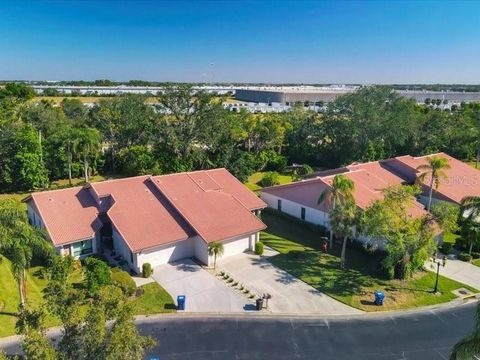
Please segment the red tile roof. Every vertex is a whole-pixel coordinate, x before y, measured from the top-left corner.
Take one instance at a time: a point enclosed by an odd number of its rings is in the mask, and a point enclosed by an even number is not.
[[[207,242],[224,240],[265,229],[265,225],[250,211],[261,208],[267,205],[237,180],[225,169],[209,170],[152,177],[143,176],[93,183],[86,186],[62,190],[34,193],[25,201],[32,201],[42,217],[53,244],[59,245],[91,237],[102,225],[98,217],[99,213],[106,213],[113,225],[133,252],[169,243],[183,240],[197,233]]]
[[[449,200],[458,203],[466,196],[480,196],[480,171],[463,162],[456,159],[444,153],[438,153],[420,157],[403,156],[394,158],[403,164],[409,173],[410,177],[414,178],[422,173],[416,170],[419,166],[427,164],[427,158],[436,156],[447,159],[451,169],[444,170],[447,177],[440,179],[440,184],[438,189],[434,189],[434,196],[439,195],[445,197],[445,200]],[[424,182],[425,185],[429,185],[429,177]]]
[[[81,187],[76,187],[65,189],[33,193],[24,200],[33,203],[34,207],[41,217],[47,232],[55,246],[57,246],[92,237],[96,231],[100,229],[101,223],[98,217],[98,211],[95,202],[87,190]]]
[[[152,181],[182,216],[205,241],[212,242],[227,239],[261,230],[266,227],[258,218],[251,213],[251,208],[247,208],[235,195],[230,193],[209,176],[210,171],[184,173],[152,177]],[[254,200],[248,197],[254,197],[253,193],[245,193],[241,191],[233,191],[241,194],[242,200],[253,204]],[[219,176],[220,170],[215,174],[226,183],[232,184],[233,182],[227,178],[233,176],[223,169],[223,175]]]
[[[390,171],[379,161],[361,164],[353,164],[343,168],[343,174],[349,178],[354,182],[355,186],[353,195],[357,206],[363,210],[369,206],[375,201],[383,199],[383,190],[391,186],[399,185],[406,182],[403,179]],[[335,175],[330,175],[307,180],[285,185],[276,186],[262,189],[262,192],[268,193],[306,206],[324,211],[331,208],[331,204],[323,204],[317,205],[317,199],[324,190],[330,188],[334,178],[338,173],[334,172]],[[408,210],[408,215],[412,217],[418,217],[428,215],[423,205],[414,199],[412,205]],[[435,225],[435,233],[440,233],[438,226]]]
[[[171,242],[185,240],[191,235],[191,231],[185,222],[151,183],[148,176],[143,176],[89,184],[99,196],[111,195],[113,203],[106,213],[114,226],[133,252]]]

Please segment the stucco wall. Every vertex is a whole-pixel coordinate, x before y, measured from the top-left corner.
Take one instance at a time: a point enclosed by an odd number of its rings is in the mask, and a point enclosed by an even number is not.
[[[262,200],[266,202],[269,207],[278,210],[278,200],[282,200],[282,209],[281,211],[285,213],[295,217],[301,219],[301,207],[305,208],[305,221],[315,224],[322,225],[328,229],[330,228],[329,221],[329,215],[323,211],[302,205],[279,197],[274,195],[262,192],[261,195]]]

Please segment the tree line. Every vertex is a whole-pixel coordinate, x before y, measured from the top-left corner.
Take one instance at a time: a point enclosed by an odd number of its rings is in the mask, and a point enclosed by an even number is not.
[[[83,177],[87,182],[90,176],[98,174],[131,176],[142,174],[158,174],[218,167],[225,167],[243,181],[255,171],[283,171],[288,164],[297,163],[322,168],[331,168],[358,161],[370,161],[406,154],[416,155],[444,151],[457,158],[472,160],[479,156],[480,142],[480,103],[465,104],[454,111],[441,111],[417,104],[412,100],[403,98],[387,87],[373,86],[340,97],[328,105],[324,114],[316,113],[298,105],[290,112],[279,114],[252,114],[246,111],[232,112],[222,106],[223,97],[200,91],[193,93],[190,85],[168,85],[165,92],[156,96],[156,106],[146,104],[146,95],[129,94],[101,99],[91,107],[85,107],[78,98],[64,98],[59,107],[47,100],[33,101],[34,91],[25,84],[5,84],[0,91],[0,191],[24,191],[49,187],[49,183],[59,179]]]

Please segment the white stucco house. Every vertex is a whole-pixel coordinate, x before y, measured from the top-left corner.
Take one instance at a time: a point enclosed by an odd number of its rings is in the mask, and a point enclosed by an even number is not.
[[[101,252],[105,245],[109,247],[128,264],[133,271],[140,272],[144,263],[150,263],[153,267],[185,258],[194,257],[206,265],[212,265],[213,259],[208,254],[208,243],[221,242],[225,248],[223,258],[253,249],[259,238],[259,232],[266,227],[256,215],[267,205],[225,169],[208,170],[158,176],[142,176],[92,183],[79,187],[34,193],[23,200],[27,203],[29,221],[33,226],[44,229],[59,254],[78,258]]]

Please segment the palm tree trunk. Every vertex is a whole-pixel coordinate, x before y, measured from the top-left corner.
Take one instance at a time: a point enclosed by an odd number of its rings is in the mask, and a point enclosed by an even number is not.
[[[216,269],[216,261],[217,255],[218,254],[214,253],[214,269]]]
[[[333,243],[333,232],[331,222],[330,223],[330,228],[329,239],[330,249],[332,249]],[[336,197],[333,197],[333,209],[331,210],[335,209],[336,205]]]
[[[71,151],[69,151],[67,156],[68,158],[68,169],[69,185],[72,186],[72,155]]]
[[[473,247],[473,239],[470,243],[469,252],[470,256],[471,255]]]
[[[433,172],[432,174],[432,178],[430,182],[430,184],[429,199],[428,204],[427,211],[430,212],[432,198],[433,192],[433,181],[434,183]]]
[[[346,249],[346,245],[348,237],[344,237],[343,240],[341,254],[341,268],[344,269],[345,269],[345,261]]]
[[[24,271],[20,277],[19,279],[18,277],[18,285],[19,289],[20,301],[22,307],[25,306],[25,301],[24,284]]]
[[[84,174],[85,182],[88,182],[88,159],[86,154],[84,154]]]

